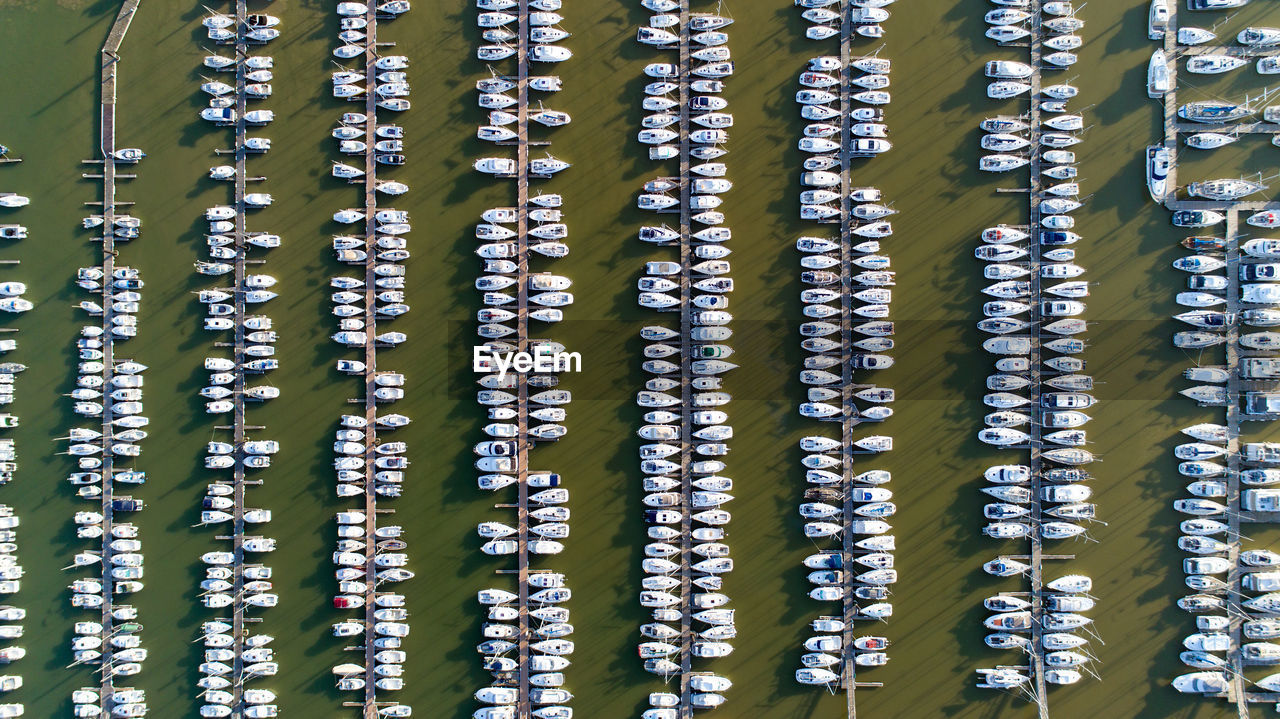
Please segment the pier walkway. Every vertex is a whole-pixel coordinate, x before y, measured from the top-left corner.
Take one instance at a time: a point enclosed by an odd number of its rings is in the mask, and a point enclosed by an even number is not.
[[[518,0],[517,19],[516,75],[513,79],[517,86],[516,188],[516,238],[517,248],[515,342],[518,352],[529,352],[531,339],[529,335],[529,185],[531,171],[529,153],[530,98],[529,93],[531,32],[529,0]],[[528,719],[535,708],[530,699],[530,663],[532,633],[529,575],[530,571],[530,538],[528,469],[529,451],[533,442],[529,435],[529,389],[528,376],[522,373],[517,376],[516,399],[517,449],[516,486],[518,494],[516,507],[517,533],[516,575],[518,600],[517,635],[517,719]]]
[[[111,545],[117,525],[115,503],[116,454],[112,450],[113,438],[117,431],[112,421],[114,416],[112,390],[117,364],[126,360],[116,356],[115,311],[113,280],[116,267],[115,229],[121,206],[133,203],[121,203],[117,197],[117,181],[124,177],[118,170],[116,121],[117,77],[120,58],[119,51],[141,0],[124,0],[101,49],[99,147],[102,157],[101,247],[102,294],[100,300],[101,307],[103,384],[101,424],[102,462],[97,471],[102,475],[101,512],[102,516],[101,559],[102,602],[99,621],[102,626],[98,695],[98,705],[103,715],[109,715],[115,706],[112,696],[116,691],[117,650],[109,639],[122,630],[116,616],[128,616],[130,607],[116,603],[115,579],[112,575],[114,550]]]
[[[690,0],[678,0],[679,40],[677,51],[679,119],[678,123],[679,163],[679,273],[680,397],[680,487],[682,498],[679,565],[680,569],[680,631],[678,663],[680,665],[678,719],[692,719],[694,711],[690,681],[693,665],[692,646],[694,642],[693,615],[696,611],[693,601],[694,590],[692,564],[697,561],[693,551],[693,476],[691,466],[694,461],[692,366],[694,349],[691,339],[693,304],[692,238],[691,175],[691,116],[692,46],[690,20]]]

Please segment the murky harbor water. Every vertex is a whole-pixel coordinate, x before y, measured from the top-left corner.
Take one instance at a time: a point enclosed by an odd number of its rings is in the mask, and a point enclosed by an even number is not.
[[[981,598],[1005,587],[980,571],[999,548],[981,536],[980,472],[996,455],[976,443],[988,357],[975,330],[982,279],[971,252],[981,227],[1025,217],[1020,197],[993,192],[1017,181],[978,176],[977,121],[998,108],[985,97],[980,63],[991,54],[979,0],[906,0],[895,5],[883,53],[893,58],[892,153],[860,168],[857,182],[880,185],[896,202],[894,247],[898,363],[881,382],[898,389],[897,415],[884,428],[897,442],[882,464],[894,472],[899,568],[890,665],[865,676],[886,686],[858,695],[863,714],[882,717],[1031,717],[1025,701],[973,689],[973,668],[1011,659],[982,645]],[[1156,106],[1145,97],[1145,2],[1089,2],[1081,62],[1063,77],[1079,85],[1090,131],[1080,147],[1082,183],[1094,196],[1079,216],[1080,258],[1092,283],[1089,363],[1105,401],[1090,426],[1102,518],[1072,566],[1095,577],[1102,680],[1052,690],[1051,704],[1063,717],[1227,717],[1227,707],[1178,696],[1168,686],[1189,621],[1172,603],[1182,593],[1172,500],[1180,491],[1171,453],[1177,428],[1210,417],[1175,395],[1189,357],[1171,347],[1177,233],[1146,197],[1140,151],[1159,132]],[[642,527],[632,394],[642,383],[636,328],[653,317],[635,304],[634,282],[651,250],[634,238],[646,215],[633,208],[638,186],[654,172],[635,137],[646,52],[632,37],[649,13],[630,0],[565,3],[574,60],[558,68],[567,88],[555,102],[575,120],[555,134],[555,154],[576,164],[555,182],[571,210],[571,254],[556,269],[574,278],[577,302],[556,337],[584,355],[584,373],[565,380],[575,394],[567,439],[537,454],[573,487],[574,531],[557,563],[573,579],[578,648],[569,678],[579,717],[638,716],[646,693],[659,687],[635,657]],[[483,208],[511,203],[512,189],[476,176],[470,162],[482,154],[473,84],[488,71],[473,57],[479,35],[468,3],[423,0],[385,32],[413,62],[414,110],[405,116],[409,194],[396,202],[416,219],[410,313],[395,324],[411,338],[394,360],[410,381],[398,410],[416,420],[405,432],[414,466],[395,519],[408,527],[417,579],[405,586],[414,620],[405,703],[449,717],[468,717],[484,676],[474,653],[481,619],[473,598],[501,564],[480,554],[474,524],[501,516],[475,487],[469,446],[481,438],[467,367],[476,308],[473,224]],[[835,45],[804,40],[799,13],[787,2],[739,0],[728,7],[737,72],[726,92],[735,116],[727,215],[732,219],[739,357],[733,416],[735,602],[743,634],[715,668],[735,681],[725,713],[763,718],[839,716],[844,701],[795,685],[792,677],[815,607],[799,560],[809,552],[795,508],[804,484],[795,440],[810,427],[798,418],[800,287],[793,239],[807,230],[797,217],[800,129],[792,99],[804,60]],[[203,245],[201,209],[225,199],[226,189],[204,179],[227,135],[199,120],[202,44],[199,3],[144,1],[121,51],[120,140],[150,153],[121,192],[146,224],[145,238],[122,252],[146,279],[139,335],[126,350],[149,366],[147,406],[154,428],[141,461],[152,480],[138,492],[150,505],[138,518],[148,551],[148,586],[137,598],[151,659],[136,683],[164,716],[195,716],[196,629],[209,613],[196,604],[200,554],[215,547],[214,528],[192,528],[207,479],[201,457],[216,420],[203,414],[201,360],[213,346],[192,291],[204,285],[190,267]],[[7,324],[23,329],[15,359],[33,367],[19,379],[19,476],[0,495],[21,514],[28,657],[19,665],[28,717],[67,715],[70,692],[91,675],[68,669],[72,613],[61,568],[76,549],[70,517],[79,506],[64,478],[72,466],[51,441],[69,426],[77,318],[70,279],[94,255],[77,221],[98,188],[78,178],[95,138],[97,50],[115,11],[114,2],[0,2],[0,140],[27,160],[0,170],[0,187],[33,197],[21,218],[32,238],[0,249],[0,257],[23,260],[3,275],[29,283],[37,309]],[[334,372],[327,280],[333,272],[330,213],[357,200],[350,187],[329,177],[332,122],[345,107],[329,97],[332,2],[276,0],[285,35],[269,47],[276,57],[273,150],[255,163],[277,201],[253,221],[285,237],[266,267],[282,281],[270,311],[280,331],[280,399],[251,414],[283,447],[253,501],[275,511],[277,609],[265,613],[262,630],[277,635],[279,705],[290,714],[344,715],[328,669],[342,659],[342,643],[329,636],[333,523],[330,433],[354,386]],[[1244,141],[1184,163],[1183,181],[1274,168],[1280,149]],[[1201,87],[1207,97],[1262,88],[1257,75],[1241,71]],[[1259,0],[1234,17],[1229,28],[1260,22],[1275,6]]]

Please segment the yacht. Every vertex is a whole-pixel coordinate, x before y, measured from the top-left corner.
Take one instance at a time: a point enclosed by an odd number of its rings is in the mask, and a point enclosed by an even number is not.
[[[1228,102],[1212,101],[1200,101],[1183,104],[1178,111],[1179,117],[1193,122],[1214,123],[1229,122],[1247,117],[1255,112],[1248,105]]]
[[[547,157],[535,159],[530,162],[529,168],[531,173],[538,174],[550,175],[568,168],[570,164],[566,162],[550,156]]]
[[[516,165],[515,161],[509,158],[483,158],[474,162],[474,168],[479,171],[489,174],[500,175],[510,175],[515,173],[516,169]]]
[[[1032,18],[1031,13],[1012,7],[1004,7],[988,11],[984,16],[984,22],[991,25],[1018,25],[1026,22]]]

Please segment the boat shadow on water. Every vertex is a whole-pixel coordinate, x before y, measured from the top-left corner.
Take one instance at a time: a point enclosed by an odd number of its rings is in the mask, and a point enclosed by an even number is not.
[[[640,606],[636,599],[642,580],[646,575],[641,566],[645,555],[643,549],[648,524],[643,521],[642,482],[644,475],[635,459],[644,441],[635,434],[634,429],[642,425],[645,409],[638,406],[629,397],[617,404],[614,414],[619,425],[632,429],[604,465],[609,475],[617,478],[616,486],[621,487],[612,498],[624,509],[609,543],[625,560],[625,577],[613,577],[614,583],[607,608],[607,616],[616,618],[627,630],[618,634],[618,641],[610,655],[613,659],[608,665],[611,682],[619,691],[641,687],[651,687],[661,679],[644,671],[642,661],[636,657],[637,627],[651,621],[649,610]],[[644,343],[634,331],[627,337],[628,357],[638,357]],[[636,365],[626,381],[628,385],[640,389],[645,378]]]
[[[1145,685],[1137,688],[1143,700],[1140,710],[1134,715],[1135,719],[1162,719],[1169,716],[1172,701],[1181,697],[1169,685],[1171,678],[1189,670],[1179,659],[1179,653],[1184,649],[1180,640],[1194,629],[1194,619],[1175,604],[1175,598],[1192,593],[1179,579],[1180,573],[1176,571],[1185,555],[1177,546],[1178,528],[1177,520],[1168,513],[1156,517],[1157,522],[1141,534],[1150,544],[1132,553],[1142,557],[1132,574],[1136,577],[1158,577],[1159,581],[1137,595],[1132,604],[1138,607],[1150,607],[1153,602],[1159,610],[1143,618],[1143,625],[1158,628],[1160,641],[1148,641],[1145,653],[1152,658],[1147,668]],[[1173,442],[1166,442],[1148,476],[1164,478],[1166,500],[1171,494],[1170,481],[1174,471],[1168,467]]]
[[[1146,99],[1147,73],[1146,58],[1156,46],[1142,47],[1141,62],[1126,66],[1120,76],[1121,80],[1119,91],[1108,95],[1089,110],[1102,125],[1112,125],[1125,121],[1126,126],[1133,122],[1132,111],[1134,104],[1148,101],[1152,110],[1149,115],[1153,124],[1150,137],[1160,137],[1162,122],[1159,103]],[[1149,4],[1141,3],[1126,11],[1117,25],[1113,26],[1111,36],[1104,47],[1104,57],[1116,57],[1132,51],[1134,46],[1133,38],[1144,36],[1147,26]],[[1100,148],[1094,143],[1088,143],[1089,152],[1099,152]],[[1114,71],[1120,63],[1109,63],[1109,68]],[[1086,53],[1090,48],[1086,45],[1083,49]]]
[[[185,397],[186,410],[183,415],[185,419],[177,428],[177,433],[185,437],[198,430],[211,431],[210,420],[216,416],[206,413],[207,399],[197,393],[208,383],[208,371],[197,365],[180,386],[179,397]],[[194,474],[188,475],[192,480],[201,481],[199,475],[203,474],[203,464],[198,462],[195,466]],[[218,423],[230,422],[230,417],[217,420]]]
[[[961,615],[950,622],[951,626],[950,633],[954,639],[954,645],[963,659],[956,664],[956,670],[959,675],[967,678],[974,668],[1002,664],[1015,664],[1023,659],[1007,651],[992,649],[986,646],[982,638],[987,632],[982,623],[990,614],[980,602],[966,603]],[[965,681],[963,693],[966,707],[990,702],[992,698],[991,692],[973,686],[974,682]],[[992,586],[989,594],[995,594],[997,590]],[[968,589],[975,591],[979,588],[975,586]]]
[[[984,34],[989,26],[983,20],[982,14],[974,11],[974,6],[961,3],[948,3],[949,10],[943,14],[936,28],[939,33],[945,35],[947,42],[954,43],[962,41],[968,44],[964,49],[969,56],[985,57],[991,53],[992,41],[986,38]],[[976,66],[976,63],[968,63],[967,67]]]

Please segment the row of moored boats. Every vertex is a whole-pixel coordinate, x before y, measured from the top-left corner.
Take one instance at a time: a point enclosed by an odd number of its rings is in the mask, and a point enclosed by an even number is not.
[[[1039,75],[1071,66],[1083,41],[1077,33],[1084,25],[1070,2],[1012,3],[992,0],[999,7],[987,13],[988,37],[1000,44],[1034,42],[1029,63],[1001,59],[985,62],[989,98],[1002,99],[1029,97],[1031,111],[983,119],[980,170],[1004,173],[1026,167],[1038,175],[1029,180],[1030,224],[1000,224],[984,229],[974,256],[984,263],[985,297],[978,329],[989,336],[982,347],[996,357],[995,372],[987,377],[983,402],[989,411],[977,439],[989,446],[1031,454],[1026,464],[999,464],[985,470],[984,536],[1037,543],[1086,537],[1086,523],[1097,520],[1086,466],[1096,459],[1087,448],[1087,409],[1095,404],[1093,378],[1084,372],[1085,297],[1090,293],[1073,246],[1080,242],[1072,212],[1082,207],[1074,146],[1082,141],[1083,117],[1067,108],[1079,89],[1069,84],[1041,85],[1039,95],[1030,93]],[[1091,671],[1087,637],[1095,604],[1088,576],[1066,575],[1019,592],[997,594],[984,599],[987,646],[1036,655],[1024,668],[1005,666],[978,670],[980,688],[1012,689],[1035,683],[1074,684]],[[1040,576],[1029,557],[999,556],[982,567],[996,577]]]
[[[564,310],[574,301],[571,278],[532,268],[568,254],[568,229],[561,194],[527,192],[530,178],[548,178],[570,165],[550,155],[520,163],[518,157],[494,156],[475,161],[480,173],[516,179],[517,205],[486,209],[474,231],[481,268],[474,287],[482,294],[476,331],[485,354],[477,399],[490,421],[482,428],[487,438],[473,447],[480,489],[517,491],[516,514],[505,521],[484,521],[477,526],[483,554],[514,559],[520,567],[515,592],[491,586],[476,595],[485,619],[476,649],[493,680],[473,695],[482,706],[473,713],[474,719],[569,719],[573,714],[565,677],[575,646],[567,601],[573,596],[565,575],[535,566],[538,556],[560,554],[570,531],[569,492],[558,473],[529,466],[531,452],[539,441],[555,441],[567,434],[566,416],[572,393],[559,387],[561,367],[555,358],[566,351],[562,344],[530,334],[564,320]],[[508,74],[494,74],[476,83],[479,107],[487,112],[487,121],[477,128],[477,138],[502,146],[537,141],[527,135],[570,123],[569,114],[546,108],[542,102],[562,89],[560,77],[533,73],[573,57],[571,51],[557,43],[570,37],[561,27],[560,0],[530,1],[532,12],[522,13],[513,0],[480,0],[477,20],[484,43],[477,49],[478,57],[514,70]],[[523,353],[540,362],[530,367],[502,367],[497,363]]]
[[[896,543],[889,520],[896,512],[888,469],[853,467],[854,455],[879,456],[893,448],[892,436],[877,434],[854,438],[849,425],[883,421],[893,414],[894,389],[856,382],[853,375],[893,366],[894,324],[889,319],[895,273],[881,243],[894,233],[890,217],[896,212],[876,187],[851,187],[847,176],[860,170],[850,160],[873,157],[890,149],[884,109],[889,103],[891,60],[875,56],[852,57],[847,64],[836,55],[813,57],[799,76],[796,100],[805,125],[798,147],[804,153],[800,218],[833,227],[834,234],[799,237],[804,322],[800,325],[801,345],[806,352],[800,378],[807,391],[799,410],[801,416],[833,423],[835,436],[809,435],[799,441],[807,488],[798,509],[805,537],[824,549],[803,559],[812,600],[835,604],[839,614],[820,616],[812,622],[794,678],[801,684],[844,688],[856,680],[856,670],[887,664],[889,640],[883,636],[858,635],[851,626],[858,621],[885,621],[892,615],[891,586],[897,579],[894,554]],[[840,11],[849,14],[856,35],[880,37],[880,24],[867,25],[868,17],[880,22],[888,16],[885,2],[850,2]],[[809,38],[821,39],[829,34],[810,27]]]
[[[406,238],[411,229],[408,212],[378,205],[380,200],[405,195],[408,184],[383,177],[383,173],[405,163],[404,128],[395,122],[379,122],[379,112],[397,114],[410,109],[407,56],[378,54],[379,32],[409,9],[409,2],[369,4],[343,1],[335,6],[339,30],[334,54],[341,67],[330,76],[334,97],[360,105],[360,110],[344,112],[330,134],[343,161],[334,161],[331,174],[358,188],[364,204],[335,212],[332,220],[349,228],[331,239],[336,261],[348,270],[330,278],[331,304],[339,330],[331,337],[339,346],[359,353],[358,357],[338,359],[336,370],[357,379],[363,395],[354,401],[361,410],[341,415],[333,446],[336,496],[361,505],[336,513],[337,539],[332,557],[335,579],[334,609],[355,612],[331,626],[334,635],[355,642],[356,658],[333,667],[337,689],[358,699],[366,712],[372,706],[379,717],[411,717],[412,707],[393,699],[407,685],[405,639],[411,631],[406,597],[396,587],[412,577],[403,527],[378,521],[389,511],[382,503],[402,495],[408,465],[407,444],[384,435],[410,423],[409,416],[378,410],[405,397],[405,374],[378,368],[377,354],[407,341],[403,331],[379,331],[378,322],[389,322],[408,313],[405,263],[410,257]]]
[[[94,231],[94,240],[102,243],[102,264],[77,269],[75,284],[92,298],[77,304],[89,319],[81,328],[76,347],[78,377],[70,395],[75,415],[86,418],[90,425],[71,427],[62,439],[68,442],[66,454],[76,458],[76,468],[67,478],[79,497],[89,501],[93,508],[76,512],[73,518],[77,539],[88,540],[92,548],[76,552],[68,569],[76,576],[69,585],[71,607],[90,611],[89,618],[75,623],[70,648],[74,663],[93,665],[98,673],[98,688],[86,687],[71,692],[75,716],[139,717],[148,714],[145,692],[122,685],[124,678],[140,674],[149,651],[141,646],[141,629],[136,608],[126,598],[144,587],[145,560],[137,524],[126,521],[129,513],[143,509],[143,501],[118,492],[145,483],[147,474],[129,465],[139,455],[148,424],[142,401],[144,364],[121,358],[120,344],[136,335],[143,283],[137,269],[116,263],[119,245],[140,237],[141,220],[128,214],[117,214],[114,204],[82,220],[83,227]],[[137,163],[147,154],[138,148],[114,149],[109,160],[118,166]]]
[[[720,207],[732,185],[723,159],[734,118],[723,95],[723,80],[735,71],[725,29],[733,20],[723,16],[689,12],[686,5],[670,0],[641,0],[651,14],[636,39],[661,51],[672,52],[687,44],[688,62],[647,64],[639,142],[648,145],[651,160],[680,159],[690,173],[647,180],[638,199],[639,208],[673,217],[676,228],[657,224],[640,227],[640,240],[679,250],[675,260],[648,261],[638,286],[640,306],[678,314],[674,327],[665,324],[643,327],[645,385],[635,398],[644,413],[639,455],[647,530],[639,602],[652,616],[641,628],[638,652],[647,672],[679,683],[677,690],[650,693],[643,719],[676,719],[686,706],[696,710],[720,706],[733,683],[727,678],[693,666],[732,654],[737,633],[730,597],[724,593],[724,578],[735,566],[725,539],[734,480],[724,474],[733,431],[726,409],[731,397],[723,388],[723,375],[734,369],[728,296],[734,288],[727,244],[733,234]]]

